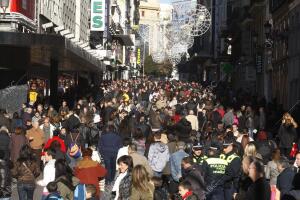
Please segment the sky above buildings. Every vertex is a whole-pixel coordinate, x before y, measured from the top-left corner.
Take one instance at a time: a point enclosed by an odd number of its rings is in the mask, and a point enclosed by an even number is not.
[[[160,0],[160,3],[164,3],[169,4],[171,3],[171,0]]]

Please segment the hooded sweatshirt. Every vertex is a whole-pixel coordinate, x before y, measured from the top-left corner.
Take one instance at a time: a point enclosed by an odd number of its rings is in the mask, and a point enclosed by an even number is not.
[[[148,160],[150,165],[153,171],[160,172],[162,172],[165,166],[169,159],[169,150],[167,145],[162,143],[163,142],[154,142],[156,143],[151,144],[150,149],[149,147]]]

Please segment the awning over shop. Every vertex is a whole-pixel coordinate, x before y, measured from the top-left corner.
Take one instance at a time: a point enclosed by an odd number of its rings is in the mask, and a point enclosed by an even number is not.
[[[125,46],[134,46],[134,44],[130,36],[129,35],[117,34],[112,36],[114,37],[112,38],[115,38],[121,40]]]
[[[10,69],[23,69],[28,70],[31,68],[41,68],[45,69],[50,66],[50,59],[54,59],[58,62],[59,70],[62,71],[103,71],[103,63],[98,59],[90,54],[79,46],[71,42],[70,40],[58,35],[50,35],[30,33],[2,32],[0,32],[0,66],[4,66]]]
[[[128,70],[128,67],[126,66],[118,66],[118,69],[122,71]]]

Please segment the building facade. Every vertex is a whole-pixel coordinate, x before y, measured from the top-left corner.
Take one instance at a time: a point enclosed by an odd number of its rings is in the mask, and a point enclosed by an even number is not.
[[[290,3],[289,8],[289,23],[288,48],[289,55],[288,66],[288,101],[288,108],[291,108],[297,104],[299,104],[300,98],[300,17],[300,2],[295,0]]]
[[[73,34],[75,39],[78,41],[82,41],[86,42],[89,41],[90,19],[90,0],[75,1],[77,0],[68,0],[64,1],[60,0],[40,0],[39,5],[39,21],[42,33],[45,32],[53,32],[54,27],[61,27],[57,30],[63,31],[67,34]]]
[[[148,49],[144,51],[146,51],[149,55],[153,52],[157,52],[159,47],[158,38],[159,38],[160,18],[160,7],[159,0],[147,0],[145,1],[140,1],[140,5],[139,9],[140,15],[140,25],[144,26],[144,28],[148,30],[145,31],[147,32],[145,37],[147,37],[146,39],[148,43]]]

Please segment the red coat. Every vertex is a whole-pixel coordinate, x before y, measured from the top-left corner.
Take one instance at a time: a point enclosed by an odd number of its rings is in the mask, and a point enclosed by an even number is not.
[[[172,118],[172,119],[175,123],[175,124],[179,122],[181,120],[181,116],[180,115],[176,115],[176,113]]]
[[[50,148],[50,147],[52,143],[52,142],[57,141],[60,143],[61,147],[61,151],[64,153],[66,153],[66,146],[64,142],[64,140],[63,140],[58,136],[54,136],[48,140],[44,147],[44,149],[46,149]]]
[[[94,161],[89,157],[84,157],[83,159],[78,162],[74,170],[74,172],[75,176],[79,179],[81,184],[91,184],[95,185],[97,191],[97,195],[98,197],[100,193],[99,184],[99,178],[102,178],[106,176],[107,170],[98,163],[99,162]]]
[[[217,109],[217,111],[221,116],[223,118],[225,114],[225,111],[222,109]]]

